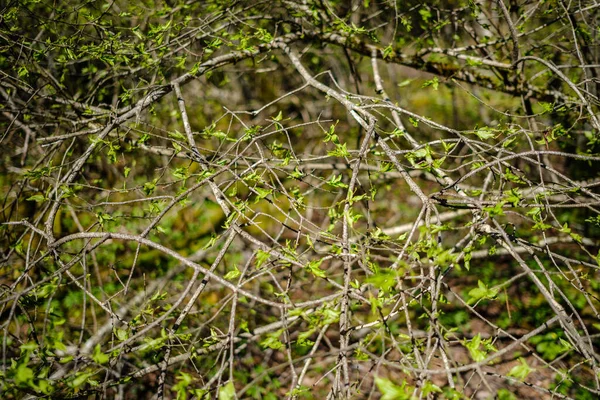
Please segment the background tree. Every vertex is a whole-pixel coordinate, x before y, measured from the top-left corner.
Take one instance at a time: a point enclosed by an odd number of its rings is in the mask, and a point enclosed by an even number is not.
[[[345,1],[20,1],[3,2],[0,17],[0,118],[2,206],[0,232],[1,398],[255,398],[374,398],[391,399],[434,398],[597,398],[600,393],[599,321],[599,226],[599,2],[544,0]]]

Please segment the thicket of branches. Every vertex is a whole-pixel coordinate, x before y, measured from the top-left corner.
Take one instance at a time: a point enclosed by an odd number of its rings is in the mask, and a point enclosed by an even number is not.
[[[593,0],[285,1],[31,1],[4,1],[0,13],[0,185],[3,199],[0,216],[0,398],[211,398],[298,399],[307,398],[456,399],[597,398],[600,394],[599,318],[600,166],[599,3]]]

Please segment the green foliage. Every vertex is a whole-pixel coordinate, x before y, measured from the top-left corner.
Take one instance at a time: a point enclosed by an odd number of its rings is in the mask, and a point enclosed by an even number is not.
[[[597,209],[600,138],[596,61],[600,38],[591,28],[597,9],[574,1],[466,2],[220,1],[64,2],[17,1],[6,5],[0,18],[0,124],[2,209],[0,213],[0,313],[3,317],[0,398],[83,398],[127,396],[149,398],[159,393],[179,399],[361,398],[370,396],[385,399],[439,398],[458,399],[495,395],[501,399],[563,395],[570,398],[595,398],[598,322],[600,217]],[[536,335],[514,348],[487,365],[483,374],[494,374],[493,393],[470,376],[476,367],[448,377],[443,369],[448,361],[452,368],[480,362],[537,328]]]
[[[230,381],[230,382],[223,386],[219,389],[219,400],[232,400],[236,398],[235,393],[235,388],[233,382]]]
[[[323,278],[327,277],[326,276],[325,272],[321,269],[320,270],[320,266],[322,262],[322,260],[315,260],[310,262],[306,265],[306,269],[312,274],[316,277]]]
[[[495,288],[488,288],[488,286],[480,280],[478,282],[478,287],[473,289],[468,292],[470,297],[468,301],[469,304],[473,304],[478,302],[484,299],[495,299],[498,294],[499,289]]]
[[[489,351],[498,351],[492,344],[492,338],[482,339],[479,333],[471,339],[462,341],[463,346],[467,348],[470,354],[472,359],[476,362],[480,362],[484,360],[488,355]]]
[[[524,381],[530,373],[535,371],[535,369],[531,368],[523,358],[519,359],[520,364],[515,366],[509,371],[508,376],[514,377],[522,381]]]
[[[564,339],[559,334],[555,333],[546,333],[548,334],[532,337],[531,342],[536,346],[536,350],[547,360],[551,361],[562,355],[566,352],[570,351],[572,348],[571,344]]]
[[[497,398],[500,400],[517,400],[517,397],[508,390],[506,389],[500,389],[497,394]]]
[[[411,400],[414,388],[406,383],[404,380],[401,385],[397,385],[390,380],[385,378],[375,377],[375,382],[378,388],[382,395],[381,400]]]

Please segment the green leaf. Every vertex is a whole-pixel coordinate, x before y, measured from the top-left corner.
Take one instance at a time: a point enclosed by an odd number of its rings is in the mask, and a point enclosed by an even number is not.
[[[232,400],[236,398],[235,395],[235,387],[232,381],[231,381],[224,386],[222,386],[219,390],[219,395],[218,399],[221,400]]]
[[[480,349],[481,338],[479,333],[473,339],[464,343],[466,348],[468,349],[474,361],[479,362],[485,359],[486,353]]]
[[[389,269],[385,268],[375,272],[375,273],[367,278],[365,282],[372,285],[377,288],[385,292],[389,292],[391,288],[396,286],[399,273],[397,270]]]
[[[496,133],[492,130],[489,128],[485,127],[480,129],[474,132],[481,140],[487,140],[495,137]]]
[[[268,189],[257,187],[254,188],[254,189],[258,194],[257,200],[266,198],[267,196],[273,192],[273,190],[272,189]]]
[[[512,207],[517,207],[520,202],[522,199],[522,195],[518,189],[514,188],[507,192],[505,198],[507,202],[512,204],[514,206]]]
[[[260,342],[260,345],[264,348],[270,348],[276,350],[277,350],[281,349],[284,345],[279,339],[279,338],[283,332],[282,330],[277,330],[279,331],[273,332],[268,334],[266,338]]]
[[[503,201],[497,203],[493,206],[485,207],[483,207],[483,211],[488,212],[490,216],[491,217],[500,216],[504,215],[503,205],[504,207],[505,202]]]
[[[512,138],[507,139],[502,143],[502,147],[505,148],[509,148],[512,144],[516,142],[517,138],[516,134],[515,136],[511,137]]]
[[[168,136],[174,139],[186,142],[187,140],[186,136],[182,133],[176,130],[174,131],[168,132]]]
[[[153,180],[155,181],[144,183],[143,188],[144,193],[148,196],[150,196],[154,191],[156,187],[156,184],[157,180]]]
[[[322,260],[315,260],[308,263],[305,268],[311,272],[314,276],[322,278],[325,278],[326,276],[325,272],[319,268],[321,263],[322,263]]]
[[[383,59],[385,59],[393,57],[395,53],[391,45],[388,45],[383,51]]]
[[[228,280],[232,280],[240,276],[241,274],[241,273],[237,267],[236,265],[233,270],[230,271],[223,277]]]
[[[350,155],[349,151],[348,153],[346,142],[342,144],[336,144],[336,149],[327,153],[329,156],[338,157],[346,157]]]
[[[492,338],[488,339],[482,340],[479,333],[470,340],[465,340],[461,343],[468,349],[471,356],[474,361],[479,362],[483,361],[486,358],[488,351],[496,350],[491,343]],[[481,348],[483,345],[483,349]]]
[[[215,243],[218,238],[218,237],[215,233],[211,233],[211,235],[208,241],[202,248],[204,250],[211,248]]]
[[[336,136],[335,131],[338,121],[335,122],[337,123],[330,125],[329,130],[330,131],[325,131],[325,139],[322,141],[325,143],[330,142],[330,141],[335,144],[339,144],[339,140],[337,134]]]
[[[256,268],[260,268],[263,263],[269,259],[270,255],[271,254],[262,250],[258,250],[256,254]]]
[[[114,332],[118,340],[122,341],[126,340],[129,336],[128,331],[124,329],[115,329],[115,331]]]
[[[41,194],[36,194],[38,195],[29,196],[31,197],[27,198],[27,201],[34,201],[38,203],[41,203],[45,201],[46,199],[46,197],[45,196]]]
[[[31,341],[19,346],[20,351],[21,349],[21,354],[26,353],[30,353],[38,349],[38,347],[39,347],[37,343],[33,341]]]
[[[33,371],[33,370],[26,365],[28,364],[24,362],[20,364],[16,370],[15,379],[15,383],[18,385],[23,384],[27,384],[33,381],[34,376]]]
[[[69,386],[73,388],[78,388],[84,384],[84,383],[89,382],[89,379],[95,374],[88,372],[79,372],[81,373],[77,373],[76,377],[69,383]]]
[[[515,174],[508,168],[507,167],[503,176],[508,180],[511,182],[518,183],[525,183],[525,181],[519,176]]]
[[[518,365],[513,367],[508,374],[508,376],[514,377],[522,381],[524,381],[531,372],[535,371],[535,369],[531,368],[527,363],[525,359],[521,358],[519,358],[520,364]]]
[[[420,10],[419,8],[419,13],[425,23],[429,22],[430,18],[431,20],[432,15],[431,11],[427,8],[421,8]]]
[[[531,217],[536,221],[539,221],[541,216],[542,208],[538,207],[534,207],[529,211],[525,214]]]
[[[381,162],[380,171],[384,173],[387,172],[391,171],[394,169],[394,165],[390,162]]]
[[[472,66],[478,66],[482,65],[482,61],[481,60],[470,57],[469,57],[466,59],[467,65]]]
[[[179,167],[172,171],[172,175],[177,179],[186,179],[188,176],[188,168],[184,167]]]
[[[341,313],[340,311],[328,306],[324,306],[324,307],[316,311],[313,315],[315,319],[317,326],[322,327],[326,325],[330,325],[338,322]]]
[[[109,361],[110,357],[102,352],[100,344],[97,344],[94,349],[94,352],[92,358],[93,361],[99,364],[105,364]]]
[[[381,400],[410,400],[414,388],[406,384],[406,381],[403,381],[402,385],[398,386],[388,379],[376,377],[375,382],[378,388],[382,395]]]
[[[433,79],[425,81],[422,86],[422,88],[429,87],[427,86],[432,86],[433,89],[437,91],[438,90],[439,82],[439,81],[437,77],[434,77]]]
[[[293,172],[289,174],[291,175],[290,176],[296,179],[299,179],[303,177],[304,175],[304,173],[297,168],[299,167],[295,167]]]
[[[57,286],[55,283],[49,283],[41,286],[35,289],[34,294],[38,299],[44,299],[55,293]]]
[[[348,185],[342,182],[342,175],[332,175],[327,183],[332,186],[335,187],[344,188],[348,188]]]
[[[166,299],[168,295],[168,292],[161,292],[159,289],[150,299],[151,302],[160,301]]]
[[[499,400],[517,400],[517,397],[512,394],[509,390],[505,389],[499,389],[496,398]]]
[[[431,393],[442,393],[442,392],[441,388],[429,381],[425,381],[422,391],[424,397]]]
[[[106,221],[114,221],[114,219],[112,215],[107,213],[103,213],[102,211],[99,211],[96,215],[97,218],[99,223],[103,226]]]
[[[408,17],[402,16],[401,15],[400,20],[401,24],[405,27],[406,31],[409,32],[412,30],[412,25]]]
[[[374,231],[369,232],[370,236],[377,240],[381,240],[381,241],[390,239],[390,236],[384,233],[381,229],[382,228],[377,227]]]
[[[497,296],[499,289],[495,288],[488,288],[480,279],[478,282],[478,288],[475,288],[469,291],[470,300],[469,298],[468,304],[472,304],[482,299],[493,299]]]
[[[163,347],[165,343],[166,338],[165,337],[155,338],[153,339],[149,337],[145,337],[147,338],[144,338],[144,344],[139,348],[143,352],[148,351],[157,350]]]

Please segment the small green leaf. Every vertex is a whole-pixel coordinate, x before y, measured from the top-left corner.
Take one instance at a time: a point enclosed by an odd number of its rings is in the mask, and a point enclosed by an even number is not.
[[[31,197],[27,198],[27,201],[34,201],[38,203],[44,202],[46,199],[46,197],[45,196],[41,194],[36,194],[38,195],[29,196]]]
[[[530,373],[535,371],[535,369],[531,368],[523,358],[519,358],[520,364],[520,365],[515,366],[512,368],[508,374],[508,376],[514,377],[522,381],[524,381]]]
[[[258,194],[257,200],[266,198],[267,196],[273,192],[271,189],[266,189],[258,187],[255,187],[254,189]]]
[[[495,288],[488,288],[480,279],[478,282],[478,288],[475,288],[469,291],[470,300],[469,298],[468,304],[472,304],[482,299],[493,299],[497,296],[499,289]]]
[[[109,361],[110,357],[102,352],[101,349],[100,344],[97,344],[95,348],[94,347],[94,352],[92,357],[93,361],[99,364],[105,364]]]
[[[346,142],[342,144],[336,144],[336,149],[327,153],[329,156],[338,157],[346,157],[350,155],[349,151],[348,153]]]
[[[129,336],[128,331],[124,329],[116,329],[114,332],[118,340],[122,341],[126,340]]]
[[[425,81],[422,86],[422,88],[429,87],[427,86],[432,86],[433,89],[437,91],[438,90],[439,82],[439,81],[437,77],[434,77],[433,79]]]
[[[172,171],[172,175],[177,179],[186,179],[188,176],[188,168],[184,167],[179,167]]]
[[[203,247],[203,250],[205,250],[212,247],[215,243],[218,238],[218,237],[215,233],[211,233],[210,239],[208,241]]]
[[[517,396],[516,398],[509,390],[505,389],[499,389],[496,398],[499,400],[517,400]]]
[[[488,128],[482,128],[478,130],[474,133],[482,140],[487,140],[495,137],[495,135],[496,135],[494,131]]]
[[[75,378],[69,383],[69,386],[73,388],[77,388],[81,386],[86,382],[91,383],[91,382],[90,378],[95,374],[88,372],[82,372],[77,374]]]
[[[262,264],[268,260],[271,254],[262,250],[258,250],[256,254],[256,268],[260,268]]]
[[[429,381],[425,381],[422,391],[424,397],[431,393],[442,393],[442,392],[441,388]]]
[[[313,275],[317,277],[323,278],[327,277],[324,271],[320,269],[320,265],[322,262],[322,260],[315,260],[310,262],[306,265],[306,269],[310,271]]]
[[[37,343],[33,341],[31,341],[19,346],[20,351],[21,349],[21,354],[26,353],[30,353],[38,349],[38,347],[39,347]]]
[[[414,388],[406,384],[406,381],[403,381],[402,385],[398,386],[388,379],[376,377],[375,382],[378,388],[382,395],[381,400],[410,400],[413,392]]]
[[[383,59],[392,58],[395,53],[391,45],[388,45],[383,51]]]
[[[260,345],[264,348],[270,348],[276,350],[277,350],[281,349],[284,345],[279,339],[283,331],[281,330],[280,330],[275,332],[268,334],[266,338],[260,342]]]
[[[481,60],[470,57],[469,57],[466,59],[467,65],[472,66],[478,66],[482,65],[482,61]]]
[[[156,187],[156,184],[157,180],[153,180],[155,181],[144,183],[143,188],[144,193],[148,196],[150,196],[154,191]]]
[[[27,384],[27,383],[32,381],[34,377],[33,371],[32,369],[28,367],[26,363],[20,363],[16,371],[15,380],[16,385],[23,384]]]
[[[331,175],[331,176],[328,182],[327,183],[332,186],[335,187],[344,188],[348,188],[348,185],[342,182],[342,175]]]
[[[514,188],[507,192],[506,193],[506,201],[512,204],[514,206],[512,207],[517,207],[520,202],[522,199],[522,195],[518,189]]]
[[[491,343],[492,338],[488,339],[482,340],[479,333],[470,340],[465,340],[461,343],[468,349],[471,356],[474,361],[479,362],[483,361],[486,357],[489,351],[496,350]],[[481,348],[483,345],[483,349]]]
[[[233,400],[236,398],[235,395],[235,387],[232,381],[231,381],[224,386],[222,386],[219,390],[219,395],[218,399],[221,400]]]
[[[504,215],[504,212],[503,207],[505,203],[504,201],[500,201],[493,206],[485,207],[483,207],[483,211],[487,212],[490,216],[491,217],[500,216]]]
[[[240,276],[241,274],[241,273],[237,267],[236,265],[233,270],[230,271],[223,277],[228,280],[232,280]]]
[[[376,288],[381,290],[384,292],[389,292],[398,282],[398,272],[399,271],[385,268],[377,271],[372,275],[367,278],[365,282],[372,285]]]
[[[289,174],[291,175],[290,176],[296,179],[299,179],[303,177],[304,175],[304,173],[297,168],[299,167],[295,167],[293,172]]]
[[[506,168],[504,175],[505,178],[510,181],[516,183],[525,183],[525,181],[519,176],[515,174],[508,168]]]
[[[186,136],[182,133],[176,130],[174,130],[176,131],[168,132],[168,136],[172,137],[171,138],[185,142],[186,142]]]

